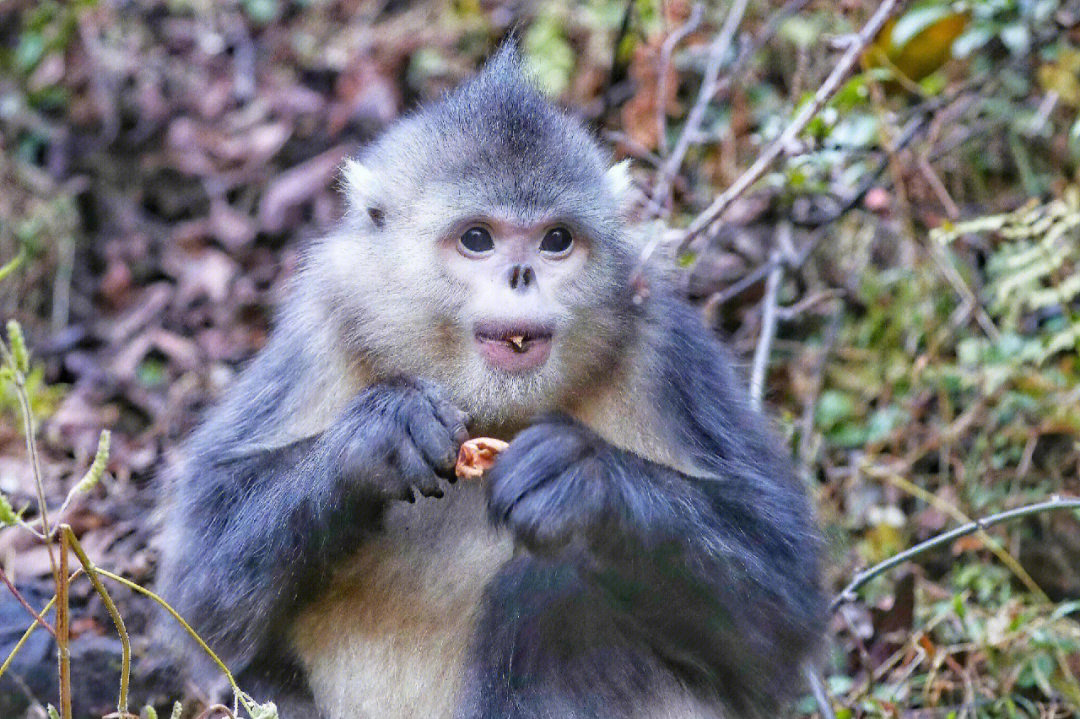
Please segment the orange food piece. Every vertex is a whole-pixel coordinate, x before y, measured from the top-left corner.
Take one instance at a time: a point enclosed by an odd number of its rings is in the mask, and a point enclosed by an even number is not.
[[[479,479],[494,463],[496,456],[507,447],[508,443],[497,439],[485,437],[478,437],[470,439],[463,443],[460,449],[455,469],[457,477],[463,479]]]

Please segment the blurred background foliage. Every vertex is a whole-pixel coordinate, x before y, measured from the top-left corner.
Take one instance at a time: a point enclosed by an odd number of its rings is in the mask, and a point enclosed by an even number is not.
[[[304,240],[330,227],[341,212],[336,173],[340,161],[398,115],[453,86],[514,29],[541,86],[587,120],[617,157],[633,158],[640,219],[683,228],[778,136],[822,82],[877,4],[864,0],[748,0],[698,122],[689,120],[711,60],[710,48],[735,2],[705,2],[698,18],[688,0],[584,0],[579,2],[294,0],[9,0],[0,6],[0,264],[22,257],[0,284],[0,310],[23,321],[35,356],[31,381],[53,494],[61,498],[93,454],[100,428],[115,429],[109,481],[76,510],[82,543],[137,582],[152,582],[155,556],[145,515],[153,500],[150,478],[174,456],[177,442],[265,337],[269,318]],[[778,255],[785,267],[765,396],[803,468],[829,539],[828,584],[837,589],[859,569],[965,520],[1059,494],[1080,494],[1080,3],[1063,0],[926,1],[906,3],[863,54],[858,69],[761,181],[679,259],[681,287],[748,365],[761,334],[765,278]],[[881,576],[833,616],[824,675],[840,717],[1065,717],[1080,712],[1080,522],[1061,512],[993,528]],[[24,505],[32,496],[18,427],[6,411],[0,425],[0,490]],[[0,562],[26,586],[48,575],[42,555],[0,531]],[[19,687],[0,686],[0,716],[21,716],[52,695],[31,667]],[[155,660],[143,659],[137,689],[151,702],[179,694]],[[81,640],[104,639],[110,625],[100,606],[83,594]],[[78,706],[88,713],[114,700],[105,679],[98,699],[90,681]],[[129,599],[132,632],[145,631],[145,609]],[[665,40],[686,30],[665,63]],[[801,716],[818,712],[808,696],[797,708]]]

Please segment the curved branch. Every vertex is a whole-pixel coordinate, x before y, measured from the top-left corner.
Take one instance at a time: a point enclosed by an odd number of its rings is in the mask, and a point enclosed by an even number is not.
[[[1069,498],[1055,497],[1047,501],[1021,507],[978,519],[926,540],[878,564],[859,572],[854,578],[833,600],[830,605],[830,612],[836,611],[840,606],[855,599],[857,590],[874,578],[920,554],[961,537],[982,530],[999,523],[1043,512],[1064,509],[1080,509],[1080,498]]]

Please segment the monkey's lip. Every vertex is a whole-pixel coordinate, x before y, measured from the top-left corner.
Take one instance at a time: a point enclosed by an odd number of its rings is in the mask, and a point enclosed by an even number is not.
[[[487,362],[497,368],[509,372],[524,372],[541,366],[547,359],[550,353],[553,333],[551,327],[545,324],[524,323],[520,324],[510,324],[487,322],[478,324],[475,328],[475,338],[478,343],[480,352]]]

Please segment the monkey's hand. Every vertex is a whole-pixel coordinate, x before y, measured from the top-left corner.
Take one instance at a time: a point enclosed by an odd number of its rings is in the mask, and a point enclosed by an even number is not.
[[[577,539],[588,539],[583,534],[595,528],[609,502],[610,483],[605,481],[603,456],[611,447],[588,428],[563,415],[548,416],[518,434],[499,455],[488,474],[489,516],[493,524],[509,526],[518,540],[532,551],[561,547]]]
[[[468,438],[466,427],[467,415],[451,403],[437,386],[424,380],[401,379],[388,383],[373,385],[359,394],[348,407],[338,425],[331,429],[330,442],[340,458],[341,478],[360,493],[373,495],[376,499],[415,501],[414,490],[426,497],[441,497],[443,493],[438,481],[440,477],[452,482],[455,478],[454,468],[460,446]]]

